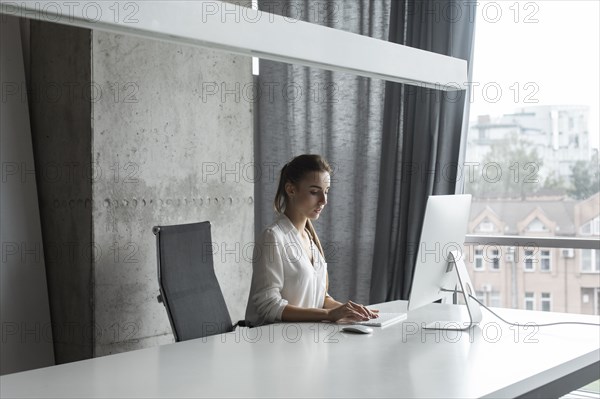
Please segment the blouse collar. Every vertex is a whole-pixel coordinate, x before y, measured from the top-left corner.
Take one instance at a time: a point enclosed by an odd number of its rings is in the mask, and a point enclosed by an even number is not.
[[[287,216],[283,213],[280,213],[277,218],[277,222],[281,228],[284,233],[289,234],[293,230],[296,234],[300,234],[299,233],[295,226]]]
[[[288,234],[293,231],[299,238],[300,234],[294,225],[288,217],[283,212],[276,217],[276,222],[280,227],[285,234]],[[315,250],[316,256],[315,263],[323,261],[322,257],[319,250],[315,246]],[[310,260],[309,263],[310,265]]]

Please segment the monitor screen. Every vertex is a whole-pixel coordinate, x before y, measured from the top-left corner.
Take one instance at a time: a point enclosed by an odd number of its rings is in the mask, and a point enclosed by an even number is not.
[[[448,296],[448,292],[443,292],[442,288],[451,289],[455,288],[456,273],[448,269],[448,258],[451,251],[459,251],[462,257],[464,242],[468,224],[471,200],[471,194],[463,195],[441,195],[429,196],[426,207],[424,220],[418,247],[408,307],[409,312]]]

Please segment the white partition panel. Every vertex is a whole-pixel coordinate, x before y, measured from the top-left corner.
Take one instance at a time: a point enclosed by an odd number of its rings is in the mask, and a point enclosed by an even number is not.
[[[362,76],[451,91],[464,89],[467,78],[467,61],[356,34],[215,0],[183,1],[80,1],[76,2],[46,1],[14,1],[0,0],[0,13],[100,30],[217,49],[239,54],[337,71],[346,72]]]

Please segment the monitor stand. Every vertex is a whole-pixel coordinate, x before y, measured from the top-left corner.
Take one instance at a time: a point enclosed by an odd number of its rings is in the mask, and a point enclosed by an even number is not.
[[[459,251],[451,251],[448,256],[447,263],[446,273],[451,273],[455,270],[458,283],[454,290],[441,288],[441,292],[454,292],[454,302],[456,302],[456,294],[460,295],[461,293],[464,299],[465,305],[456,305],[459,306],[466,306],[469,319],[440,320],[428,323],[424,328],[427,329],[450,330],[466,330],[478,324],[482,319],[482,315],[480,305],[469,295],[474,295],[473,287],[464,262]]]

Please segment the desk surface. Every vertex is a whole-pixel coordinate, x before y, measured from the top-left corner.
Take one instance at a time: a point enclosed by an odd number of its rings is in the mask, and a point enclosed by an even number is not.
[[[330,323],[282,323],[250,329],[240,328],[235,332],[8,375],[0,377],[0,397],[301,397],[517,397],[553,384],[553,393],[559,380],[560,395],[593,380],[589,375],[600,375],[600,327],[569,325],[525,329],[507,326],[483,309],[484,318],[480,327],[465,332],[421,330],[421,323],[436,316],[437,312],[457,307],[435,304],[411,313],[406,321],[375,331],[370,335],[357,335],[341,332],[341,326]],[[502,316],[512,321],[541,323],[559,321],[576,321],[599,322],[599,317],[565,314],[499,309]],[[373,306],[383,311],[405,311],[407,302],[397,301]]]

